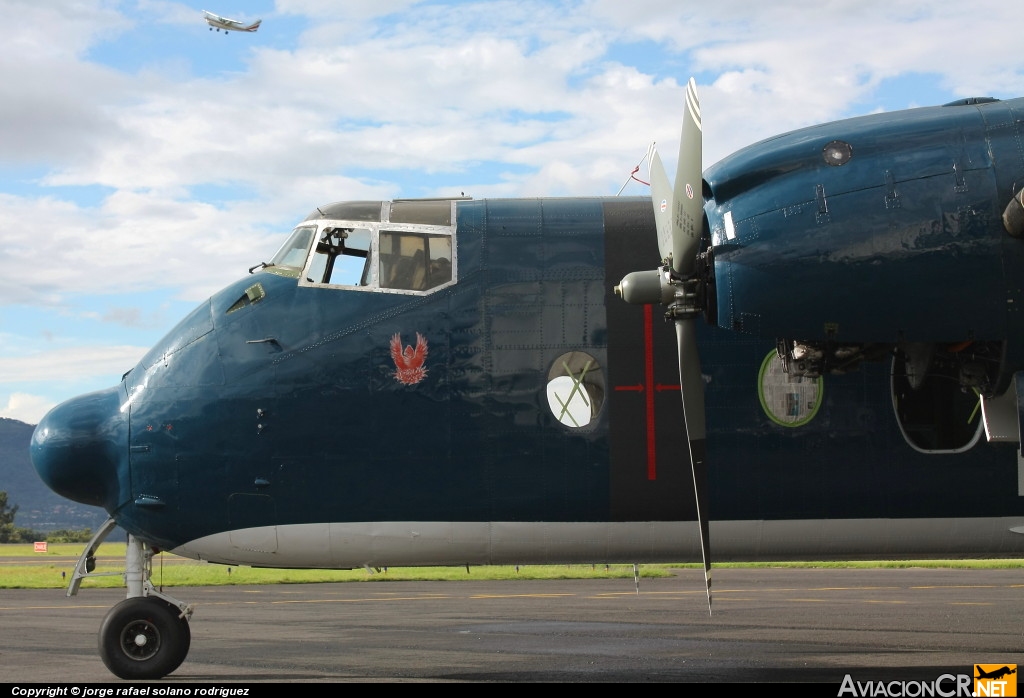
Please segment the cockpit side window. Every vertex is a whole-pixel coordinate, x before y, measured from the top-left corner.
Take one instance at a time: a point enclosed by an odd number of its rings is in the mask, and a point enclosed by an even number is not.
[[[274,256],[268,266],[279,267],[289,267],[296,270],[300,269],[305,265],[306,259],[312,239],[316,232],[316,226],[300,226],[294,230],[285,243]]]
[[[366,286],[372,283],[370,257],[372,237],[371,230],[363,228],[325,227],[320,232],[315,251],[306,274],[307,282],[354,286]]]
[[[423,291],[436,287],[452,280],[452,249],[450,236],[403,232],[380,231],[379,264],[380,288]]]

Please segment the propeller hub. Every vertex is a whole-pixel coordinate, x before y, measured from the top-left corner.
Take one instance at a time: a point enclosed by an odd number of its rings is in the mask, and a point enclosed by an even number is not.
[[[614,287],[615,293],[628,303],[641,305],[656,304],[662,304],[667,305],[673,302],[676,296],[676,288],[667,269],[659,269],[657,270],[632,272],[626,275],[618,285]]]

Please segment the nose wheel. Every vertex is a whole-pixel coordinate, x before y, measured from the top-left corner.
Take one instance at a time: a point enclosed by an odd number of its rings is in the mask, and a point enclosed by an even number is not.
[[[179,667],[188,653],[191,637],[188,621],[182,617],[178,608],[162,599],[154,597],[138,597],[127,599],[114,606],[104,619],[99,636],[99,650],[103,662],[112,673],[123,679],[157,679],[169,674]]]
[[[101,658],[109,670],[121,679],[158,679],[176,670],[184,660],[190,648],[191,636],[189,621],[193,608],[158,590],[151,584],[152,558],[159,550],[129,533],[123,575],[128,591],[128,598],[114,606],[106,616],[100,630],[98,645]],[[85,578],[114,575],[118,572],[96,572],[96,550],[117,525],[112,517],[99,528],[80,556],[67,591],[69,597],[77,595]]]

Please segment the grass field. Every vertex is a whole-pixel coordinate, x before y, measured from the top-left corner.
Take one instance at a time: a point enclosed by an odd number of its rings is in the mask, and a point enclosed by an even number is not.
[[[633,565],[571,565],[517,566],[444,567],[337,570],[286,570],[216,565],[162,553],[153,560],[153,583],[165,586],[247,585],[277,583],[364,582],[428,580],[444,581],[510,579],[633,578]],[[49,544],[46,553],[35,553],[31,544],[21,545],[0,545],[0,588],[64,588],[85,544]],[[904,567],[956,568],[1023,568],[1024,559],[959,560],[925,560],[903,561],[715,563],[714,567],[783,567],[854,568]],[[125,543],[106,543],[100,548],[95,572],[109,575],[87,579],[83,584],[94,587],[122,587]],[[672,564],[642,565],[638,568],[642,577],[672,576],[680,568],[699,569],[701,564]]]

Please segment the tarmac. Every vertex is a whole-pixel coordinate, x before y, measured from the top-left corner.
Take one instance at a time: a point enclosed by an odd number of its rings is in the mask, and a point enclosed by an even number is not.
[[[684,569],[671,578],[640,579],[639,592],[632,579],[411,582],[384,581],[294,585],[186,587],[165,590],[180,600],[193,604],[191,652],[176,671],[155,684],[182,687],[254,686],[265,683],[302,682],[729,683],[821,683],[838,692],[848,674],[853,681],[935,681],[944,676],[972,675],[975,663],[1013,665],[1024,659],[1024,574],[1021,570],[881,569],[714,569],[713,613],[709,614],[702,569]],[[126,683],[109,673],[97,654],[97,633],[108,609],[125,597],[122,589],[87,589],[68,599],[63,590],[0,590],[0,680],[14,687],[40,683],[55,687]]]

